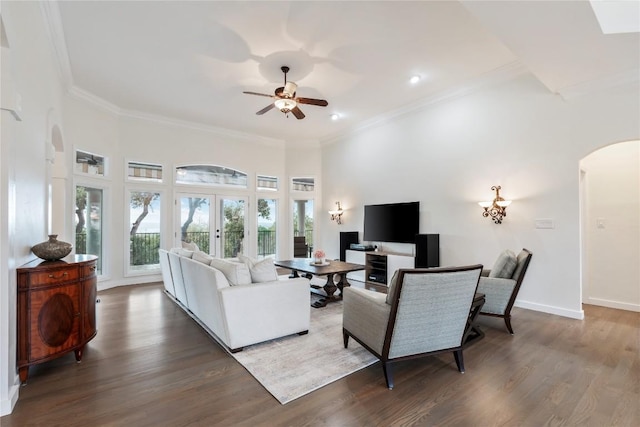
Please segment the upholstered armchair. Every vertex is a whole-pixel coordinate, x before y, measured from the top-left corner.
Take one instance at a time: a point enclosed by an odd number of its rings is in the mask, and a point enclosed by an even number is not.
[[[467,327],[470,311],[482,269],[481,265],[462,267],[430,269],[399,269],[391,282],[388,295],[360,288],[349,287],[344,289],[343,304],[343,329],[344,347],[348,347],[349,336],[353,338],[381,360],[387,386],[390,390],[394,386],[391,364],[398,361],[452,351],[459,371],[464,372],[463,354],[463,340]]]
[[[485,294],[485,303],[482,308],[480,314],[487,316],[500,317],[504,319],[507,328],[510,334],[514,334],[511,323],[511,310],[513,306],[529,264],[533,254],[528,250],[523,248],[521,252],[517,256],[511,251],[507,250],[502,252],[499,256],[491,270],[484,270],[480,279],[478,288],[478,292]]]

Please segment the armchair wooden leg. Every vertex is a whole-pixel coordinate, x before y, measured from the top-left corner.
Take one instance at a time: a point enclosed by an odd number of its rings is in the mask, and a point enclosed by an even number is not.
[[[349,336],[345,330],[343,330],[343,337],[344,347],[345,349],[349,347],[348,346]]]
[[[453,352],[454,356],[459,372],[464,373],[465,371],[463,357],[462,349],[458,350]]]
[[[386,384],[389,390],[392,390],[394,386],[393,379],[393,374],[390,362],[386,361],[387,362],[382,362],[383,371],[385,376]]]
[[[513,335],[514,333],[514,332],[511,325],[511,319],[510,315],[506,315],[504,318],[506,326],[510,334]]]

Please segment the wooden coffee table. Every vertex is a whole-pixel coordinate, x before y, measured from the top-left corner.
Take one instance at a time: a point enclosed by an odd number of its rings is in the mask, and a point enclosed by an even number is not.
[[[311,305],[316,308],[324,307],[331,302],[341,300],[343,288],[350,286],[346,278],[346,274],[353,271],[365,270],[365,266],[363,265],[338,261],[327,261],[328,265],[314,265],[312,259],[308,258],[298,258],[298,259],[278,261],[273,262],[276,266],[292,270],[292,277],[299,277],[298,272],[306,273],[312,275],[327,276],[326,284],[323,286],[311,285],[311,291],[322,296],[324,297]],[[339,280],[336,286],[333,279],[335,274],[339,275]],[[337,295],[334,295],[337,289],[341,292]]]

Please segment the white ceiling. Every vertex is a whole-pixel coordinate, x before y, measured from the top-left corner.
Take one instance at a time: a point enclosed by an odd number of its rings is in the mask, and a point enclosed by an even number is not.
[[[260,1],[256,2],[184,1],[61,1],[47,6],[54,42],[70,92],[95,100],[125,114],[162,117],[297,143],[324,140],[369,122],[475,84],[514,67],[530,71],[553,92],[562,94],[638,79],[640,65],[640,37],[638,33],[604,35],[588,1],[468,1],[354,2]],[[299,84],[297,96],[328,99],[329,107],[302,105],[306,118],[299,121],[274,109],[261,116],[254,114],[271,102],[268,98],[243,94],[246,90],[271,94],[283,81],[280,66],[290,66],[289,79]],[[417,74],[423,79],[413,86],[408,78]],[[341,114],[341,120],[331,121],[331,113]]]

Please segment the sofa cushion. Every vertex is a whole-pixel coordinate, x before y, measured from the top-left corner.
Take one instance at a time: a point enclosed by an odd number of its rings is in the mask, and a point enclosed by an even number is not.
[[[489,277],[501,278],[510,279],[512,276],[517,264],[517,260],[514,252],[509,250],[504,250],[499,256],[489,274]]]
[[[271,258],[266,258],[262,260],[255,260],[240,254],[238,254],[239,260],[248,266],[250,272],[252,283],[258,283],[269,282],[278,280],[277,270]]]
[[[193,251],[177,247],[170,249],[170,253],[174,253],[180,256],[182,256],[188,258],[192,258],[193,254]]]
[[[183,249],[186,249],[192,251],[199,251],[199,248],[197,244],[193,242],[185,242],[183,241],[181,245]]]
[[[218,258],[211,258],[210,266],[219,270],[225,275],[230,285],[247,285],[252,283],[250,272],[247,265]]]
[[[202,251],[197,250],[193,252],[193,254],[192,259],[199,262],[203,263],[209,266],[214,257]]]

